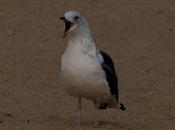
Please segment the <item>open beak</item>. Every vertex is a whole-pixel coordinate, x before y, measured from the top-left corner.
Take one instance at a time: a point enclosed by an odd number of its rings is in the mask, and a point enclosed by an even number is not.
[[[59,18],[65,22],[65,29],[63,39],[65,37],[67,32],[73,24],[73,23],[68,20],[64,17],[61,17]]]

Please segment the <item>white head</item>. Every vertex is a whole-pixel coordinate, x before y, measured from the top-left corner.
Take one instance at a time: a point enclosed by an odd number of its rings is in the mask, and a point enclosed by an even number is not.
[[[74,11],[67,11],[66,13],[65,11],[64,17],[61,17],[59,18],[65,22],[65,25],[64,38],[68,32],[69,33],[74,32],[82,27],[88,27],[88,25],[85,18],[81,16],[78,12]]]

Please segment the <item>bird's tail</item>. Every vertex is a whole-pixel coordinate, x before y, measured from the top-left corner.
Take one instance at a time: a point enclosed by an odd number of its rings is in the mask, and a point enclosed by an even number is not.
[[[123,103],[118,102],[117,104],[117,108],[121,110],[126,110],[125,105],[124,107]]]
[[[116,108],[120,110],[124,110],[122,111],[126,110],[126,109],[123,103],[119,102],[117,98],[115,97],[117,96],[113,96],[111,101],[112,102],[108,103],[108,108]]]
[[[122,103],[118,100],[118,96],[113,96],[113,100],[115,103],[115,108],[119,109],[120,110],[124,110],[122,111],[126,110],[126,109],[123,103]]]

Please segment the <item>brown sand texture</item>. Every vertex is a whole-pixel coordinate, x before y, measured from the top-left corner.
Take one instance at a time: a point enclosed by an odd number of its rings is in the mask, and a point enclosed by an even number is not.
[[[86,130],[90,129],[109,130],[175,130],[175,0],[169,0],[100,0],[25,0],[0,0],[0,130],[46,130],[79,129]],[[120,98],[126,106],[127,110],[123,112],[115,109],[111,109],[100,111],[100,123],[99,128],[92,128],[95,118],[95,108],[92,102],[84,99],[82,105],[82,123],[80,128],[77,128],[76,115],[76,99],[68,95],[64,90],[64,86],[59,80],[59,61],[66,45],[63,40],[64,23],[58,19],[61,16],[69,9],[76,10],[86,17],[89,23],[92,33],[97,45],[97,47],[107,52],[112,58],[115,64],[119,78],[119,82]]]

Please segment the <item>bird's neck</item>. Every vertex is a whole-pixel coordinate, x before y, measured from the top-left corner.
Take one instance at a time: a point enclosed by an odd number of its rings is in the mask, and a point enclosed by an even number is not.
[[[85,52],[92,51],[96,51],[96,46],[94,41],[91,35],[90,31],[88,27],[87,28],[85,27],[81,27],[83,28],[78,28],[80,29],[73,32],[69,33],[68,38],[67,37],[68,43],[67,48],[68,48],[72,50],[76,49],[74,50],[78,51],[87,51]]]
[[[90,34],[90,30],[87,24],[85,27],[85,24],[84,26],[80,26],[80,27],[75,29],[71,31],[67,34],[68,36],[68,40],[73,39],[75,39],[81,37],[86,37],[90,35],[91,33]]]

